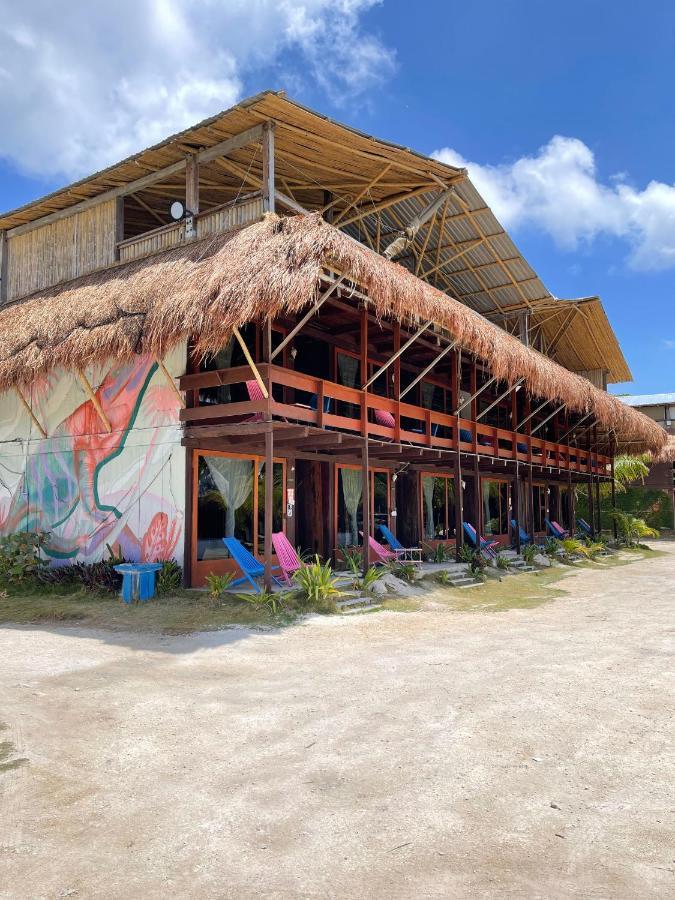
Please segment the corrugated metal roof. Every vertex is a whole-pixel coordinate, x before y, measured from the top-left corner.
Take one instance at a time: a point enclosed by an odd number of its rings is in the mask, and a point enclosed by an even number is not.
[[[623,402],[632,407],[658,406],[663,405],[675,405],[675,392],[670,392],[666,393],[644,395],[622,396],[620,398]]]

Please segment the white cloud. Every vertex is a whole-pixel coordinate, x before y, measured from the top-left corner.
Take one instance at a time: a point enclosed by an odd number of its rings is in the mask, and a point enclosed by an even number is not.
[[[433,156],[450,164],[467,167],[474,183],[505,227],[516,230],[521,226],[534,226],[547,232],[562,249],[574,249],[582,242],[589,242],[602,235],[623,239],[629,244],[628,262],[634,269],[657,270],[675,267],[675,185],[652,181],[642,191],[626,183],[626,173],[618,173],[605,184],[598,178],[593,151],[579,139],[556,135],[533,156],[524,156],[511,163],[493,165],[468,162],[453,149],[445,148],[434,152]]]
[[[664,339],[663,342],[663,346],[667,349],[671,350],[675,350],[675,340],[669,339]]]
[[[115,4],[76,0],[58,4],[50,0],[32,0],[28,3],[0,0],[0,122],[0,155],[29,174],[81,176],[109,164],[229,106],[242,97],[244,81],[251,73],[279,65],[294,83],[316,83],[335,101],[348,101],[388,76],[394,68],[394,53],[362,29],[361,15],[381,0],[117,0]]]

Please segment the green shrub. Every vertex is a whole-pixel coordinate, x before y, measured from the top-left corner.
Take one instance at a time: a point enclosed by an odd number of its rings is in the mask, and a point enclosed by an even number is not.
[[[216,603],[222,600],[223,595],[227,592],[234,578],[233,573],[225,573],[220,575],[213,573],[209,573],[205,579],[209,595],[212,601]]]
[[[521,548],[521,555],[524,560],[528,565],[532,565],[534,561],[535,556],[537,556],[539,552],[539,548],[533,543],[529,543]]]
[[[429,562],[441,564],[452,557],[452,550],[448,548],[442,543],[438,543],[435,548],[428,544],[423,544],[425,551],[425,559]]]
[[[557,539],[552,537],[548,537],[546,541],[544,548],[544,553],[551,558],[557,558],[560,554],[561,546],[561,542]]]
[[[358,575],[362,568],[362,551],[357,548],[343,548],[341,552],[347,569],[353,574]]]
[[[403,581],[411,584],[414,583],[417,577],[417,568],[411,563],[397,560],[391,562],[388,567],[390,572],[396,577]]]
[[[175,559],[162,561],[162,569],[157,572],[156,581],[156,591],[158,595],[163,595],[172,593],[181,588],[182,584],[183,574],[182,569]]]
[[[509,563],[507,558],[501,553],[496,553],[496,567],[501,570],[507,570],[509,567]]]
[[[26,532],[17,533],[0,538],[0,581],[19,583],[36,579],[41,570],[46,569],[46,563],[41,556],[41,550],[49,538],[49,533],[43,532]]]
[[[621,541],[629,546],[634,546],[640,543],[641,540],[647,538],[658,538],[659,534],[658,530],[648,525],[643,519],[624,512],[618,509],[614,509],[613,514]]]
[[[366,592],[370,592],[374,584],[385,575],[387,570],[383,568],[375,566],[370,566],[365,573],[362,578],[358,578],[353,581],[353,589]]]
[[[320,611],[325,611],[334,605],[335,598],[341,594],[336,585],[336,581],[329,562],[322,564],[317,554],[313,563],[309,564],[304,564],[294,573],[293,578],[296,587],[294,592],[303,607],[310,607]]]
[[[283,593],[264,590],[255,593],[238,594],[238,598],[259,609],[263,608],[267,608],[271,615],[276,615],[282,611],[286,605],[286,595]]]

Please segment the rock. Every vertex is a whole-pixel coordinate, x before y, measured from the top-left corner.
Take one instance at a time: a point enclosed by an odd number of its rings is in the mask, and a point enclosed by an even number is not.
[[[374,582],[371,587],[371,591],[374,595],[379,596],[384,596],[387,592],[387,585],[383,579]]]
[[[551,567],[552,563],[551,559],[543,554],[536,554],[533,559],[534,564],[544,567]]]
[[[554,802],[551,802],[550,805],[551,808],[556,810],[560,810],[561,809],[559,805]]]

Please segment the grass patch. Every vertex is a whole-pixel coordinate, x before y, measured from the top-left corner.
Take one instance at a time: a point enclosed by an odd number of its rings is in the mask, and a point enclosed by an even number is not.
[[[7,597],[0,599],[0,624],[66,624],[123,631],[177,634],[221,629],[230,626],[258,626],[286,624],[296,618],[293,610],[274,617],[266,607],[260,608],[229,594],[215,604],[205,592],[181,590],[169,595],[159,596],[146,603],[125,604],[116,595],[63,586],[51,589],[38,586],[24,588],[10,588]]]

